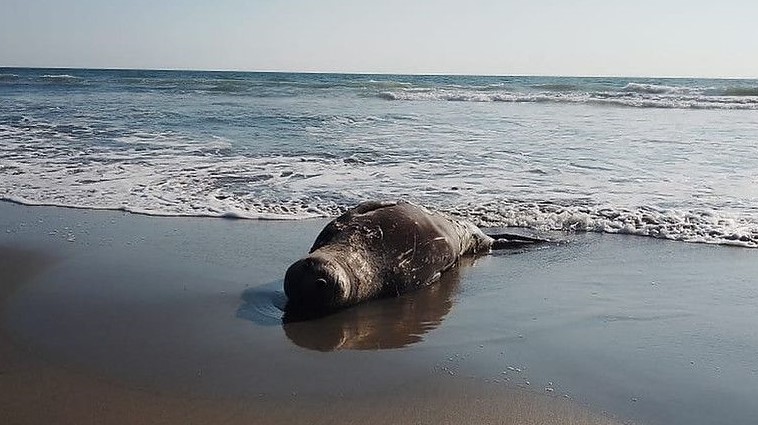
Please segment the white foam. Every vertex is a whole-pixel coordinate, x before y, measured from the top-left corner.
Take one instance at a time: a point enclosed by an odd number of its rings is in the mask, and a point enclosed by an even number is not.
[[[263,130],[263,141],[232,140],[207,135],[205,129],[187,128],[187,134],[152,129],[163,126],[141,126],[142,131],[129,130],[129,124],[108,124],[55,112],[47,123],[37,111],[12,111],[0,126],[0,198],[17,203],[128,211],[142,214],[267,219],[292,219],[333,216],[363,200],[402,197],[433,208],[454,212],[484,226],[518,226],[542,229],[623,233],[678,240],[755,247],[758,240],[758,211],[754,207],[757,194],[749,141],[754,139],[749,114],[690,114],[689,122],[700,125],[701,116],[717,117],[710,125],[729,134],[714,133],[707,143],[689,143],[699,132],[679,123],[674,136],[668,134],[669,120],[646,114],[654,123],[618,128],[619,119],[607,121],[601,132],[572,118],[565,135],[532,120],[532,108],[489,108],[498,118],[485,122],[458,115],[445,115],[432,105],[404,105],[389,114],[385,103],[373,101],[346,114],[323,111],[313,116],[298,112],[297,126],[292,127],[296,136],[284,135],[285,149],[274,144],[280,127]],[[637,107],[712,107],[720,102],[726,109],[742,103],[748,110],[758,105],[758,99],[747,96],[736,98],[701,95],[632,93],[513,92],[503,85],[491,88],[450,86],[386,91],[388,99],[477,102],[559,102],[625,104]],[[618,108],[565,108],[560,110],[593,109],[619,117],[630,116]],[[635,205],[673,205],[680,209],[660,210]],[[733,117],[744,120],[731,127],[723,124]],[[639,130],[647,140],[639,141],[630,134]],[[259,153],[255,151],[256,142],[270,144]],[[691,172],[693,177],[679,178],[681,173]],[[751,215],[728,215],[735,210]],[[619,143],[605,143],[620,135]],[[507,201],[504,197],[517,197],[522,201]],[[501,109],[515,114],[506,118]]]
[[[540,230],[584,231],[591,232],[628,234],[688,242],[716,244],[758,248],[758,222],[749,217],[733,215],[704,210],[662,210],[646,207],[632,209],[616,207],[611,205],[597,206],[584,205],[562,206],[556,204],[504,201],[472,207],[459,207],[449,210],[451,214],[462,216],[484,227],[522,227]]]
[[[124,146],[117,150],[101,147],[91,147],[81,150],[70,136],[60,133],[49,134],[55,127],[40,125],[33,130],[0,126],[0,168],[5,176],[0,182],[0,196],[5,200],[32,205],[52,205],[80,208],[115,209],[144,214],[255,218],[262,219],[300,218],[335,215],[343,209],[335,201],[309,199],[305,194],[314,191],[314,183],[333,173],[334,166],[341,160],[303,157],[265,157],[221,156],[218,152],[229,147],[229,142],[221,138],[214,138],[202,143],[168,133],[154,134],[137,133],[117,138]],[[279,191],[282,186],[292,187],[290,200],[281,200]],[[305,186],[298,188],[302,180],[309,180]]]
[[[455,206],[444,203],[462,194],[427,187],[415,179],[413,164],[358,164],[338,158],[272,156],[255,158],[239,156],[219,156],[215,150],[228,145],[227,141],[211,139],[208,143],[198,143],[167,134],[153,135],[142,134],[121,138],[128,148],[120,151],[90,149],[84,152],[29,139],[24,142],[26,153],[8,154],[18,145],[0,143],[2,178],[0,192],[4,200],[31,205],[50,205],[96,209],[114,209],[149,215],[226,217],[257,219],[294,219],[335,216],[358,202],[368,199],[389,199],[401,194],[410,199],[470,220],[479,226],[490,227],[514,226],[542,230],[580,231],[628,234],[691,242],[731,245],[758,248],[758,222],[754,218],[707,210],[665,210],[648,207],[628,208],[610,204],[600,205],[577,203],[566,205],[525,201],[480,201],[494,198],[488,191],[470,194],[472,202]],[[435,181],[444,186],[447,182],[445,176],[435,176]],[[151,143],[160,149],[145,149],[142,145]]]
[[[758,247],[758,221],[754,218],[706,210],[664,210],[652,208],[625,208],[614,204],[596,205],[576,202],[566,205],[525,201],[481,201],[497,198],[495,186],[472,192],[439,189],[459,183],[462,176],[457,169],[470,169],[467,164],[450,162],[433,176],[425,174],[437,168],[433,161],[426,165],[400,162],[370,163],[358,160],[310,156],[283,156],[249,157],[218,154],[230,145],[228,141],[216,137],[202,143],[169,133],[151,134],[137,133],[117,139],[125,146],[118,150],[90,147],[83,150],[59,134],[50,141],[51,126],[38,126],[38,133],[0,125],[0,195],[2,199],[23,204],[118,210],[154,215],[227,217],[258,219],[293,219],[334,216],[362,200],[393,198],[399,196],[464,217],[484,227],[515,226],[543,230],[583,231],[630,234],[683,241]],[[449,205],[457,199],[470,203]],[[430,186],[430,177],[437,186]]]
[[[612,105],[641,108],[709,109],[743,110],[758,110],[758,96],[722,96],[708,95],[699,90],[690,88],[648,85],[629,83],[627,88],[634,84],[631,89],[625,89],[620,92],[569,92],[561,91],[523,92],[503,90],[482,91],[473,89],[439,88],[420,88],[378,92],[377,97],[393,101],[444,101],[479,102],[537,103],[541,102]]]
[[[66,74],[65,74],[47,74],[40,76],[41,79],[56,80],[79,80],[83,78],[75,76],[74,75]]]
[[[626,92],[630,92],[652,94],[699,94],[703,93],[703,90],[691,87],[673,86],[654,84],[635,83],[631,82],[622,87],[622,91]]]

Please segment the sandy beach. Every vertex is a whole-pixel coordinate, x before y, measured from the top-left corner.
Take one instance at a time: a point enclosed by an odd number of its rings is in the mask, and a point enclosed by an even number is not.
[[[754,400],[758,387],[758,250],[656,240],[642,237],[587,233],[559,234],[567,242],[522,252],[498,252],[461,267],[436,286],[399,298],[362,305],[319,320],[284,324],[280,308],[285,301],[281,286],[285,268],[306,252],[325,220],[274,221],[154,217],[115,212],[0,204],[0,408],[4,424],[272,423],[595,424],[749,424],[758,414]]]

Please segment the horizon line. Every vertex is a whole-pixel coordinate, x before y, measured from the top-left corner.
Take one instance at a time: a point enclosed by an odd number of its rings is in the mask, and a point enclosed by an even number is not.
[[[597,74],[593,75],[587,74],[542,74],[536,73],[532,74],[526,73],[503,74],[487,73],[477,74],[473,73],[417,72],[405,73],[381,71],[333,71],[262,69],[256,70],[225,68],[210,69],[188,68],[165,68],[103,67],[67,66],[24,66],[0,65],[0,69],[44,69],[67,70],[132,71],[186,72],[271,73],[345,75],[382,75],[415,76],[497,77],[528,77],[589,78],[624,78],[643,79],[647,78],[658,79],[702,79],[725,80],[757,80],[758,76],[753,77],[741,76],[720,76],[714,77],[671,75],[647,75]]]

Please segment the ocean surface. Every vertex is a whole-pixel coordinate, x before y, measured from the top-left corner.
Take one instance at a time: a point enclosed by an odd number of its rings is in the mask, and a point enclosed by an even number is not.
[[[121,210],[152,215],[228,217],[259,219],[296,219],[335,215],[363,200],[402,198],[470,219],[481,226],[519,226],[533,229],[625,233],[684,241],[758,247],[758,80],[364,75],[223,72],[0,68],[0,199],[23,204]]]

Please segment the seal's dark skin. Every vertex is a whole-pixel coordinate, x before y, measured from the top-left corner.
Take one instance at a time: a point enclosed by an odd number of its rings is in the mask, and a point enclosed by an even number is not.
[[[469,222],[455,219],[407,202],[364,202],[329,223],[317,237],[308,256],[291,265],[285,274],[284,289],[292,307],[326,312],[363,302],[375,298],[398,295],[436,282],[442,273],[456,265],[462,256],[489,253],[496,241]]]

